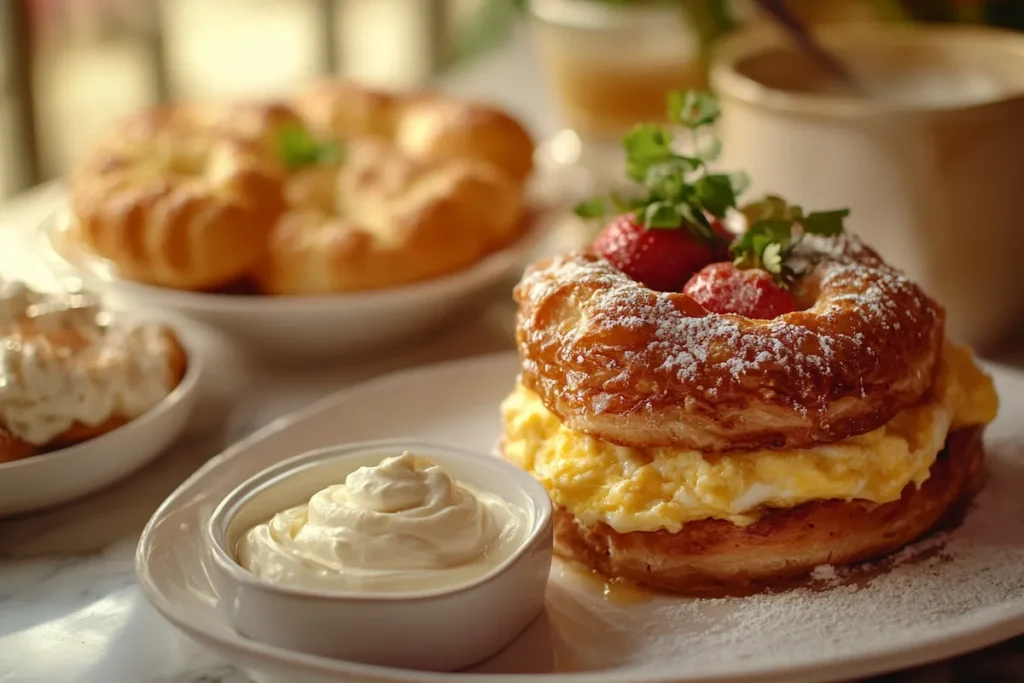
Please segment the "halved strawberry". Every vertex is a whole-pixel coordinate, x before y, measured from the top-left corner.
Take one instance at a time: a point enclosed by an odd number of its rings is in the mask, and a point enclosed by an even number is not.
[[[592,245],[592,250],[606,259],[633,279],[652,289],[663,291],[678,291],[691,275],[706,264],[724,256],[731,236],[716,220],[712,227],[724,238],[713,243],[701,242],[684,227],[673,229],[647,229],[629,213],[618,217],[601,231]]]
[[[709,265],[698,272],[687,282],[682,292],[690,296],[708,310],[717,313],[729,313],[757,319],[771,319],[795,310],[795,302],[791,294],[777,284],[768,272],[758,269],[739,269],[731,262],[722,262]]]

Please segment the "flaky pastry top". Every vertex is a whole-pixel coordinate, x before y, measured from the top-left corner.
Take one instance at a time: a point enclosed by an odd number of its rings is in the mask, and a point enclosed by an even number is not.
[[[712,452],[750,448],[804,448],[870,431],[921,400],[932,384],[944,342],[944,310],[917,286],[851,235],[828,238],[806,236],[799,252],[811,265],[793,289],[801,309],[768,321],[709,312],[687,295],[654,291],[639,284],[596,255],[576,253],[547,259],[529,267],[514,292],[518,304],[517,343],[522,362],[521,380],[571,429],[633,447],[676,446]]]
[[[416,158],[383,140],[364,139],[347,143],[344,162],[339,166],[313,166],[294,173],[286,185],[287,208],[272,233],[267,257],[256,275],[263,291],[280,295],[358,291],[395,286],[429,279],[467,267],[482,257],[513,242],[521,233],[522,196],[512,181],[489,165],[472,159]]]
[[[514,118],[495,108],[428,92],[392,93],[368,88],[350,81],[324,80],[295,97],[294,106],[320,135],[345,139],[371,137],[385,139],[412,156],[443,158],[476,159],[492,164],[516,182],[522,182],[532,170],[534,145],[528,132]]]
[[[69,175],[69,198],[78,226],[74,234],[88,250],[116,265],[122,277],[161,286],[199,290],[222,286],[247,273],[264,251],[266,237],[284,204],[281,194],[282,168],[267,149],[276,119],[262,111],[197,106],[182,104],[147,109],[124,119],[95,145]],[[228,128],[240,130],[237,136],[226,135]]]

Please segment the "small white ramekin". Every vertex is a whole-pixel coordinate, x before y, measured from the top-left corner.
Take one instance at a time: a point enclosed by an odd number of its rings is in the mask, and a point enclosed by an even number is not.
[[[499,458],[426,443],[392,440],[329,447],[290,458],[250,478],[227,495],[213,513],[205,533],[209,551],[208,573],[220,598],[220,608],[238,633],[260,642],[305,653],[372,664],[424,670],[451,671],[482,661],[515,639],[542,612],[552,557],[552,504],[544,488],[527,473]],[[269,583],[245,570],[235,560],[235,548],[241,535],[255,524],[262,523],[282,509],[302,503],[324,487],[344,481],[346,475],[360,466],[372,465],[407,450],[435,461],[458,481],[495,494],[526,510],[531,525],[519,548],[487,574],[457,587],[413,592],[315,591]]]

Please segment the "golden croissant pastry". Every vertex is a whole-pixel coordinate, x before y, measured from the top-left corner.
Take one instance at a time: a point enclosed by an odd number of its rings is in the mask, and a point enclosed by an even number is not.
[[[320,166],[298,172],[289,180],[286,192],[289,207],[272,232],[266,258],[257,271],[256,280],[262,291],[272,294],[309,294],[376,289],[424,280],[469,266],[484,255],[508,244],[516,236],[521,212],[520,196],[509,179],[487,164],[467,159],[415,159],[386,142],[366,140],[347,144],[344,163],[340,167]]]
[[[693,158],[677,152],[671,129],[651,124],[636,127],[623,142],[629,178],[642,186],[633,197],[597,198],[578,207],[581,215],[603,216],[609,206],[618,210],[584,252],[556,256],[530,266],[515,289],[517,343],[522,371],[502,407],[501,454],[539,479],[554,502],[554,552],[608,576],[672,592],[745,591],[805,577],[822,564],[846,565],[884,556],[929,532],[976,490],[983,460],[982,434],[999,409],[993,384],[968,351],[946,340],[944,308],[843,227],[849,210],[809,211],[772,194],[745,206],[736,201],[747,183],[743,175],[709,171],[721,147],[697,148]],[[693,133],[718,119],[719,105],[709,93],[682,91],[669,96],[667,118]],[[732,217],[745,224],[741,233],[731,230]]]
[[[222,286],[249,272],[264,253],[266,238],[284,206],[279,171],[261,148],[242,135],[232,138],[223,133],[227,124],[210,115],[208,108],[179,105],[144,111],[124,121],[95,147],[70,175],[69,188],[71,204],[77,224],[74,234],[94,253],[114,263],[125,278],[177,289],[201,290]]]
[[[533,143],[519,123],[497,110],[434,95],[389,95],[341,81],[326,81],[288,102],[242,102],[223,104],[178,104],[144,111],[120,123],[74,170],[68,183],[74,221],[65,235],[72,252],[77,245],[111,262],[123,278],[175,289],[235,291],[242,282],[266,294],[296,295],[344,292],[396,286],[452,273],[509,244],[521,234],[525,177],[532,168]]]
[[[433,93],[391,93],[367,88],[351,82],[326,79],[294,97],[294,105],[320,134],[344,139],[373,137],[385,139],[412,156],[457,159],[478,159],[492,164],[518,183],[522,182],[533,169],[533,144],[529,134],[514,118],[494,108],[462,101]]]

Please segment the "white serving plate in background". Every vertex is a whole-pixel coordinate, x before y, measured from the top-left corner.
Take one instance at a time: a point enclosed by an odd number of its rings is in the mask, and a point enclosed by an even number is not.
[[[331,295],[270,297],[186,292],[119,279],[110,264],[94,256],[71,252],[66,248],[56,248],[68,219],[63,208],[22,240],[24,246],[56,271],[77,275],[86,286],[114,299],[114,305],[131,309],[153,309],[173,313],[217,329],[244,348],[286,363],[313,358],[337,357],[395,344],[443,324],[502,284],[512,285],[531,255],[547,225],[549,214],[539,211],[525,235],[508,248],[492,254],[465,270],[419,283],[374,291]]]

